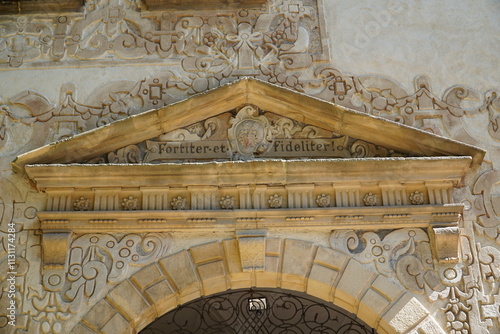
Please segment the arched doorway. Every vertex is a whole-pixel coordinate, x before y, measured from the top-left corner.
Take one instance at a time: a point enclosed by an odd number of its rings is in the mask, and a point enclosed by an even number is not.
[[[239,290],[230,290],[225,292],[203,297],[182,305],[158,318],[144,329],[139,334],[198,334],[213,333],[236,334],[242,333],[255,334],[279,333],[286,334],[308,334],[313,333],[338,334],[342,333],[363,334],[372,334],[376,332],[354,315],[332,304],[304,293],[280,289],[241,289]]]

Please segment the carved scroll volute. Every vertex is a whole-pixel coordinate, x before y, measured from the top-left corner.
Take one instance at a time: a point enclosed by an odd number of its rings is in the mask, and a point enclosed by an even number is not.
[[[69,251],[69,245],[71,238],[71,233],[53,232],[55,233],[44,233],[42,237],[42,244],[43,276],[43,284],[46,289],[50,291],[57,291],[61,290],[65,282],[65,277],[68,249]]]
[[[459,244],[459,230],[458,226],[438,227],[429,227],[429,233],[433,246],[434,257],[438,260],[439,263],[457,263],[459,260],[458,248]]]

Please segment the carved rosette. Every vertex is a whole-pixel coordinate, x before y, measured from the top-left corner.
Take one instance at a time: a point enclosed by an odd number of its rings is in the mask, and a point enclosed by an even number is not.
[[[171,201],[171,205],[173,210],[185,210],[186,208],[186,200],[185,198],[181,196],[177,196]]]
[[[222,209],[230,210],[234,209],[234,207],[235,201],[234,196],[226,195],[227,196],[223,196],[219,202],[220,205]]]
[[[371,193],[367,193],[363,198],[364,205],[367,206],[375,206],[377,205],[378,197],[376,194]]]
[[[421,205],[425,203],[425,199],[424,194],[418,191],[415,191],[414,193],[413,191],[409,197],[411,204],[416,205]]]
[[[283,197],[277,194],[273,194],[275,195],[270,196],[268,202],[270,207],[276,209],[283,208],[284,204],[285,204],[284,201]]]
[[[137,197],[130,196],[128,197],[123,199],[122,203],[121,204],[124,210],[128,211],[131,210],[137,210],[139,207],[139,205]]]
[[[329,207],[331,204],[331,196],[326,194],[321,194],[316,197],[316,202],[319,208],[320,207]]]
[[[73,206],[75,211],[85,211],[89,210],[89,199],[88,199],[84,197],[80,197],[80,198],[76,200],[73,202]]]

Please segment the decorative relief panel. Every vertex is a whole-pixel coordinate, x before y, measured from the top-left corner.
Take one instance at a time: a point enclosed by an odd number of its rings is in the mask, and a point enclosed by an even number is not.
[[[182,59],[183,67],[191,73],[189,80],[197,92],[205,90],[210,84],[230,75],[255,75],[262,71],[279,73],[276,65],[281,64],[289,68],[302,68],[311,64],[312,58],[310,54],[322,54],[318,15],[319,9],[315,0],[298,1],[290,0],[269,1],[266,5],[254,8],[215,11],[209,11],[201,15],[175,11],[139,12],[135,1],[119,0],[105,1],[87,1],[83,15],[59,16],[50,15],[45,19],[22,17],[17,20],[5,17],[3,32],[0,36],[3,46],[0,50],[0,60],[12,67],[18,67],[26,63],[43,63],[51,61],[77,62],[99,60],[105,63],[110,60],[131,62],[138,60],[155,61],[159,59]],[[209,69],[207,75],[196,73],[204,69]]]
[[[49,268],[43,269],[43,289],[30,288],[28,295],[31,304],[28,308],[34,321],[30,325],[30,332],[49,333],[62,333],[63,323],[82,309],[103,297],[111,286],[121,282],[134,271],[132,267],[141,267],[164,256],[173,242],[168,234],[160,233],[149,233],[147,234],[130,234],[122,235],[96,234],[74,235],[70,245],[68,258],[65,264],[66,272]]]
[[[386,235],[379,232],[357,232],[350,230],[333,232],[330,239],[332,247],[354,255],[357,260],[364,263],[373,263],[378,272],[388,277],[395,277],[409,290],[418,293],[422,293],[432,291],[441,291],[445,288],[440,281],[438,274],[434,271],[434,267],[431,252],[431,248],[428,236],[423,230],[417,229],[402,229],[391,232]],[[382,238],[380,234],[384,235]]]
[[[268,112],[262,111],[250,104],[233,113],[228,113],[170,132],[135,145],[130,145],[98,158],[91,159],[88,163],[159,163],[181,161],[270,159],[317,158],[356,158],[379,157],[402,157],[407,155],[399,152],[369,143],[365,141],[341,135],[313,126],[305,124]]]

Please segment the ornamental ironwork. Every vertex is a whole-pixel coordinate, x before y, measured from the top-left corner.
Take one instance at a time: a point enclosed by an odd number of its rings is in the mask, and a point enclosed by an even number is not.
[[[139,333],[142,334],[203,334],[207,333],[248,334],[342,334],[348,333],[355,334],[376,334],[375,330],[366,325],[354,315],[332,304],[305,294],[279,289],[252,289],[250,290],[235,290],[204,297],[180,306],[174,310],[160,317]]]

